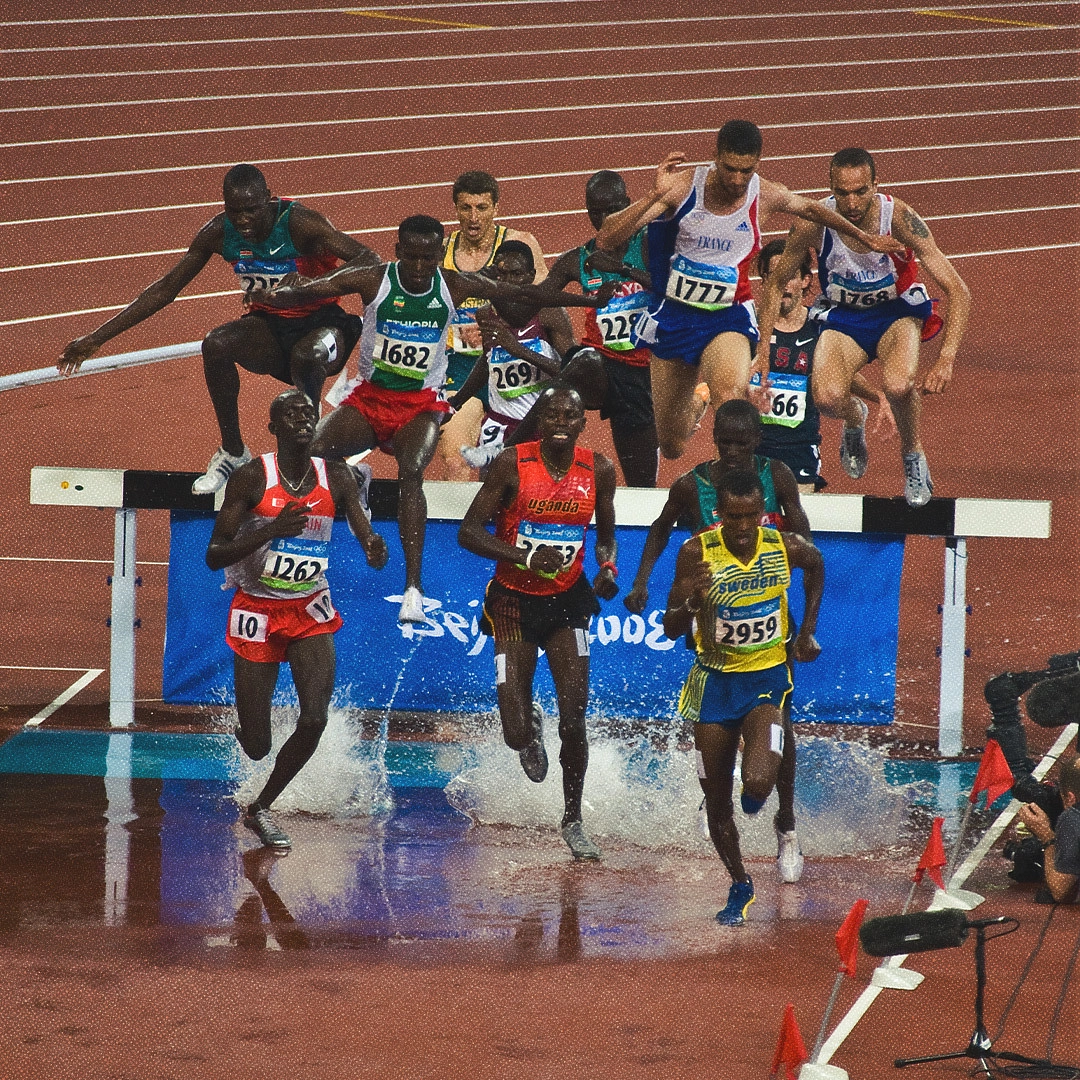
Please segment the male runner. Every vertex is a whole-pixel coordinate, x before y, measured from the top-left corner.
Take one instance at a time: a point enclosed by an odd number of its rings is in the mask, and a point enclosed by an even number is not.
[[[777,315],[781,283],[794,274],[809,248],[816,250],[822,295],[809,315],[823,324],[813,380],[814,397],[821,412],[844,421],[840,458],[846,474],[857,480],[864,474],[869,459],[865,439],[866,405],[852,396],[853,376],[878,356],[882,363],[882,383],[899,431],[905,479],[904,498],[913,508],[927,504],[934,489],[918,432],[922,394],[943,393],[951,380],[956,356],[966,325],[971,301],[968,288],[936,244],[926,223],[904,202],[878,192],[874,159],[864,148],[838,150],[830,162],[831,195],[821,205],[864,233],[852,242],[839,236],[834,222],[811,217],[793,227],[776,268],[776,279],[767,281],[762,297],[762,333],[770,334]],[[932,338],[942,326],[924,286],[916,281],[916,255],[928,275],[946,294],[945,334],[938,359],[920,381],[917,377],[920,339]],[[878,240],[893,236],[904,248],[898,254],[866,241],[867,234]],[[760,344],[754,370],[764,377],[769,357]]]
[[[602,852],[584,831],[581,818],[582,789],[589,758],[584,715],[588,696],[589,649],[587,631],[590,618],[600,612],[597,596],[608,601],[617,594],[614,498],[615,469],[607,457],[576,445],[585,424],[585,409],[576,391],[556,386],[543,391],[540,402],[539,440],[508,448],[495,461],[484,484],[463,519],[458,538],[463,547],[482,557],[497,560],[495,578],[487,585],[481,628],[494,639],[497,694],[506,745],[518,752],[525,774],[537,784],[545,778],[548,766],[541,720],[532,707],[532,687],[539,648],[545,649],[559,701],[564,804],[561,832],[575,859],[599,860]],[[597,536],[595,553],[600,569],[591,586],[582,573],[586,530],[595,509]],[[494,518],[497,527],[493,536],[484,526]]]
[[[654,566],[666,548],[677,521],[690,521],[695,534],[720,523],[718,488],[727,474],[748,471],[757,474],[764,494],[764,509],[760,524],[796,533],[810,542],[811,532],[795,477],[786,463],[758,454],[764,420],[753,405],[741,398],[723,403],[715,412],[713,435],[718,457],[700,464],[672,484],[664,507],[650,528],[632,590],[623,599],[628,611],[642,615],[649,600],[648,582]],[[782,709],[785,738],[783,757],[777,781],[779,805],[775,820],[781,881],[798,882],[804,865],[796,830],[794,808],[796,749],[789,700]]]
[[[687,540],[678,555],[675,578],[664,617],[664,632],[673,639],[693,629],[697,657],[679,698],[679,715],[694,722],[699,780],[704,793],[710,836],[732,879],[727,904],[715,917],[723,925],[741,925],[755,896],[753,884],[742,863],[732,801],[734,765],[741,735],[743,742],[741,806],[750,816],[760,810],[777,781],[787,738],[782,716],[791,688],[786,642],[789,635],[787,592],[793,567],[802,568],[806,611],[791,652],[802,663],[816,659],[821,649],[813,636],[824,585],[824,562],[818,549],[798,535],[760,526],[765,501],[761,483],[754,471],[729,472],[720,480],[718,494],[723,522]]]
[[[680,457],[699,415],[693,387],[704,379],[714,405],[748,394],[752,349],[759,339],[748,271],[760,246],[759,226],[773,213],[785,213],[832,226],[880,251],[898,251],[902,246],[890,237],[869,236],[828,207],[797,195],[757,174],[763,141],[759,129],[749,121],[732,120],[718,131],[715,163],[690,170],[681,168],[686,156],[678,151],[670,153],[659,167],[654,188],[648,195],[606,219],[597,237],[598,248],[614,252],[644,225],[649,224],[649,263],[653,294],[649,310],[639,319],[634,332],[635,342],[652,350],[651,374],[654,408],[661,453],[670,459]]]
[[[261,170],[243,163],[228,170],[223,183],[224,210],[201,228],[184,255],[168,273],[145,289],[128,307],[87,335],[68,343],[57,366],[65,376],[74,373],[101,345],[169,305],[216,253],[230,263],[246,296],[270,288],[291,272],[316,277],[334,268],[340,260],[378,265],[380,258],[360,242],[334,228],[325,217],[295,201],[272,196]],[[202,343],[204,375],[220,428],[221,448],[213,454],[205,474],[193,483],[195,493],[212,493],[223,487],[233,471],[252,458],[242,439],[237,405],[240,385],[238,367],[293,385],[318,404],[325,379],[341,371],[360,335],[363,321],[328,299],[317,298],[276,312],[254,300],[242,317],[211,330]]]
[[[489,300],[504,298],[531,300],[543,306],[595,306],[597,301],[570,293],[552,293],[538,286],[496,282],[478,274],[441,269],[443,226],[433,218],[417,214],[399,225],[396,261],[373,267],[354,262],[316,280],[282,284],[272,293],[258,293],[259,301],[278,307],[291,307],[310,300],[359,293],[368,309],[358,355],[359,380],[340,406],[321,421],[312,452],[336,459],[377,446],[397,458],[399,482],[399,524],[407,578],[398,621],[412,623],[425,622],[421,577],[427,506],[423,491],[423,473],[435,451],[442,417],[450,408],[440,394],[446,371],[446,331],[453,311],[471,296]]]
[[[244,752],[255,761],[266,757],[271,748],[271,703],[281,660],[289,661],[301,708],[295,730],[280,750],[267,783],[246,812],[244,820],[266,846],[289,849],[290,839],[277,824],[269,808],[314,753],[325,725],[336,672],[333,634],[343,623],[332,603],[326,579],[331,535],[336,508],[342,508],[372,567],[379,570],[387,561],[386,543],[371,527],[359,499],[356,482],[345,465],[310,455],[318,415],[316,407],[299,389],[280,394],[271,404],[269,431],[276,437],[278,449],[238,468],[229,480],[205,558],[211,570],[225,569],[227,583],[237,588],[230,610],[226,641],[233,650],[236,702],[239,724],[236,735]]]
[[[801,493],[811,493],[825,487],[827,483],[820,470],[820,417],[813,398],[812,381],[815,349],[822,324],[809,319],[803,299],[813,280],[810,257],[807,252],[796,274],[783,287],[777,319],[769,341],[769,381],[773,391],[769,411],[762,416],[761,456],[783,461],[794,472]],[[884,423],[895,429],[888,403],[883,393],[873,389],[860,373],[852,380],[852,392],[864,400],[881,406],[875,431]],[[761,280],[767,280],[784,249],[785,241],[778,237],[765,245],[758,255],[757,266]],[[760,386],[760,375],[756,373],[751,379],[751,386]]]
[[[636,487],[655,487],[658,463],[658,446],[649,373],[649,350],[633,344],[632,333],[637,320],[649,305],[651,281],[646,268],[648,261],[646,231],[641,229],[615,251],[597,251],[595,238],[559,257],[548,278],[551,286],[561,288],[576,280],[585,294],[592,295],[608,282],[615,281],[618,287],[611,301],[602,309],[587,312],[582,344],[598,351],[603,357],[604,384],[600,418],[610,421],[613,442],[626,485]],[[585,200],[589,220],[598,232],[607,217],[631,205],[622,176],[616,172],[605,170],[595,173],[586,183]]]
[[[499,200],[498,182],[489,173],[477,170],[464,173],[454,182],[452,196],[460,227],[447,237],[442,262],[443,269],[478,273],[493,264],[496,252],[505,240],[514,240],[527,244],[532,251],[537,284],[545,279],[547,270],[540,245],[532,234],[495,223]],[[447,357],[447,372],[444,393],[448,397],[459,392],[482,352],[480,333],[476,321],[476,311],[485,301],[479,297],[469,297],[452,315]],[[478,396],[463,401],[461,410],[445,424],[438,451],[449,479],[470,480],[471,474],[459,455],[460,445],[476,446],[487,402],[487,393],[482,387]]]

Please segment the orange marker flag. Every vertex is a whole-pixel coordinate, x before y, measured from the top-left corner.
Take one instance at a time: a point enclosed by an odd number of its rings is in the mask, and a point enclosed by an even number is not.
[[[778,1040],[771,1067],[770,1074],[776,1077],[782,1065],[786,1066],[786,1080],[796,1080],[796,1070],[810,1059],[796,1021],[792,1004],[788,1003],[785,1009]]]
[[[1014,778],[999,744],[994,739],[988,739],[969,799],[972,804],[977,803],[979,793],[987,791],[987,808],[1005,792],[1011,789],[1014,783]]]
[[[864,899],[859,899],[855,903],[838,930],[836,936],[836,944],[839,952],[841,964],[839,970],[851,977],[856,975],[859,930],[868,906],[868,901]]]
[[[931,833],[912,879],[919,884],[923,879],[923,875],[927,873],[936,886],[941,889],[945,889],[942,872],[947,863],[942,834],[942,829],[944,821],[944,817],[934,817]]]

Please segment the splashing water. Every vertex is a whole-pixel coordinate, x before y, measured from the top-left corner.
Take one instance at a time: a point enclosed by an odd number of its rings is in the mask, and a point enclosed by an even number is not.
[[[595,835],[650,848],[675,848],[703,855],[713,851],[699,808],[702,802],[693,749],[679,748],[674,732],[663,741],[641,737],[630,741],[592,734],[583,805],[586,827]],[[803,851],[810,856],[842,855],[886,848],[899,842],[918,785],[889,785],[884,774],[885,755],[864,746],[816,736],[799,736],[797,749],[796,818]],[[523,774],[516,753],[506,748],[498,734],[489,733],[471,748],[471,763],[445,789],[449,803],[479,823],[551,829],[559,823],[563,809],[556,725],[550,718],[545,725],[545,742],[552,767],[544,784],[532,784]],[[739,810],[736,764],[735,817],[745,855],[775,855],[773,817],[778,805],[775,791],[762,811],[750,819]]]

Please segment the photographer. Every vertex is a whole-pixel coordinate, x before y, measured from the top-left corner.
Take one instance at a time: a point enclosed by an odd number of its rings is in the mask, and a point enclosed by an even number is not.
[[[1064,808],[1053,828],[1045,811],[1033,802],[1025,804],[1019,812],[1019,821],[1043,844],[1045,855],[1044,876],[1046,886],[1055,902],[1063,901],[1075,891],[1080,872],[1080,783],[1080,757],[1076,757],[1059,769],[1059,785]]]

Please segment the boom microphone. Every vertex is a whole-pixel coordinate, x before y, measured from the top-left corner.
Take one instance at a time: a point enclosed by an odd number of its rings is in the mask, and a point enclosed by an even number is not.
[[[955,909],[941,910],[875,918],[864,923],[858,933],[864,950],[869,956],[890,956],[958,947],[967,939],[969,926],[963,911]]]

